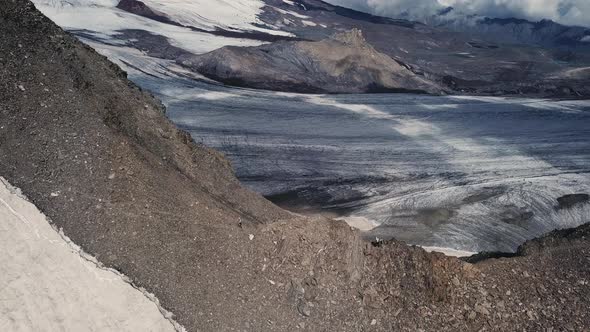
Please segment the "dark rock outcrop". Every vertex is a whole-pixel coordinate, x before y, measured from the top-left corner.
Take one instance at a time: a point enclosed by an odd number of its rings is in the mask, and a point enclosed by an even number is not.
[[[538,238],[532,239],[522,244],[515,253],[509,252],[481,252],[471,256],[462,258],[463,261],[475,264],[492,259],[508,258],[530,256],[539,255],[550,252],[554,249],[559,250],[565,247],[575,247],[579,245],[575,242],[585,242],[588,238],[590,241],[590,223],[586,223],[578,227],[572,228],[555,230],[544,235]]]
[[[574,207],[574,206],[590,202],[590,195],[586,194],[568,194],[570,195],[565,195],[558,198],[557,200],[558,204],[557,209],[566,209]]]
[[[181,25],[170,19],[164,14],[156,11],[152,9],[142,2],[137,0],[122,0],[118,3],[117,8],[125,11],[154,20],[160,22],[179,26]]]
[[[524,256],[529,256],[569,246],[573,244],[590,240],[590,222],[576,228],[557,230],[551,232],[539,238],[531,240],[526,242],[518,248],[517,255]]]

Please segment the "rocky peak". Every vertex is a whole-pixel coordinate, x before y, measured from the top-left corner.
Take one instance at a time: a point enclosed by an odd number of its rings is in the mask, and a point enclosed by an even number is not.
[[[348,45],[355,46],[359,46],[368,45],[363,35],[361,30],[356,28],[343,32],[337,33],[331,36],[331,39],[341,42]]]

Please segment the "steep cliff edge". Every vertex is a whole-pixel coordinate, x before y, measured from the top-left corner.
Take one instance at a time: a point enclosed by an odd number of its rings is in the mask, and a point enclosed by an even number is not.
[[[306,219],[289,214],[239,185],[228,163],[219,153],[196,144],[167,120],[159,102],[128,81],[122,71],[54,25],[25,0],[7,0],[0,7],[0,175],[19,187],[46,214],[57,227],[101,262],[129,276],[134,283],[153,293],[188,331],[282,331],[305,330],[309,331],[474,330],[526,330],[562,329],[583,330],[590,327],[589,244],[586,237],[574,237],[548,250],[512,259],[489,260],[473,265],[396,242],[366,243],[345,223]]]

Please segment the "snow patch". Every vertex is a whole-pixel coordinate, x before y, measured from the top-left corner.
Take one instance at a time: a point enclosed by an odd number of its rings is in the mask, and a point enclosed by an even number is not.
[[[272,8],[283,15],[289,15],[293,16],[297,18],[304,19],[308,19],[311,17],[304,15],[302,15],[292,11],[289,11],[274,7]]]
[[[4,179],[0,177],[0,250],[5,254],[0,257],[0,286],[3,295],[0,304],[0,325],[4,331],[100,331],[114,330],[121,331],[184,331],[184,328],[172,319],[172,314],[163,309],[154,295],[133,285],[128,278],[114,270],[105,268],[93,257],[85,253],[60,231],[53,228],[41,212]]]
[[[141,30],[166,37],[172,45],[196,54],[202,54],[227,45],[242,46],[254,46],[262,44],[262,42],[244,39],[222,37],[196,31],[186,28],[163,23],[129,13],[115,8],[110,0],[94,0],[80,4],[76,2],[53,0],[33,0],[39,10],[63,28],[67,30],[80,30],[89,31],[94,35],[109,39],[118,34],[121,30],[130,29]]]
[[[428,252],[436,252],[441,253],[447,256],[456,257],[468,257],[477,254],[476,252],[465,251],[461,250],[451,249],[453,248],[433,247],[423,246],[422,248]]]

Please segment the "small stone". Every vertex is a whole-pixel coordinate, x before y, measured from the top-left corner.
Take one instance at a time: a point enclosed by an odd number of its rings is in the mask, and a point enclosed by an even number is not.
[[[302,260],[301,265],[305,267],[311,265],[311,257],[308,256],[304,256]]]
[[[531,321],[534,320],[535,320],[535,316],[533,312],[529,310],[528,312],[527,310],[527,315]]]
[[[526,270],[525,272],[524,270],[523,275],[525,278],[529,278],[530,276],[528,272]]]
[[[299,301],[299,303],[297,307],[298,312],[305,317],[309,317],[311,314],[311,309],[308,303],[304,301]]]
[[[249,239],[251,242],[254,238],[254,235],[253,234],[249,234]]]
[[[508,291],[507,290],[505,294],[507,295],[505,296],[510,296],[511,295],[511,291],[509,290]]]
[[[25,91],[25,87],[22,85],[18,85],[18,88],[22,91],[24,92]]]
[[[50,192],[50,197],[58,197],[59,195],[59,193],[57,192],[52,192],[51,194]]]
[[[300,322],[298,325],[298,328],[303,329],[305,329],[306,325],[304,322]]]
[[[460,286],[460,282],[458,278],[455,276],[452,280],[453,285],[457,287]]]
[[[371,326],[375,326],[377,324],[377,320],[375,319],[373,319],[370,324]]]
[[[114,179],[116,175],[114,174],[116,173],[111,173],[108,177],[108,179],[112,180],[113,179]]]
[[[292,279],[290,287],[287,294],[289,301],[291,301],[294,303],[301,300],[305,295],[305,290],[302,286],[300,282],[299,283],[296,279]]]
[[[268,280],[271,285],[275,285],[276,283],[272,280]]]
[[[477,317],[477,313],[474,311],[470,311],[467,316],[467,317],[469,320],[473,320]]]
[[[488,309],[484,306],[480,304],[476,304],[474,310],[478,313],[484,315],[489,315],[490,313]]]
[[[363,297],[363,304],[368,307],[370,308],[377,309],[381,308],[383,304],[383,302],[379,294],[376,290],[372,288],[369,288],[364,291],[362,295]]]

